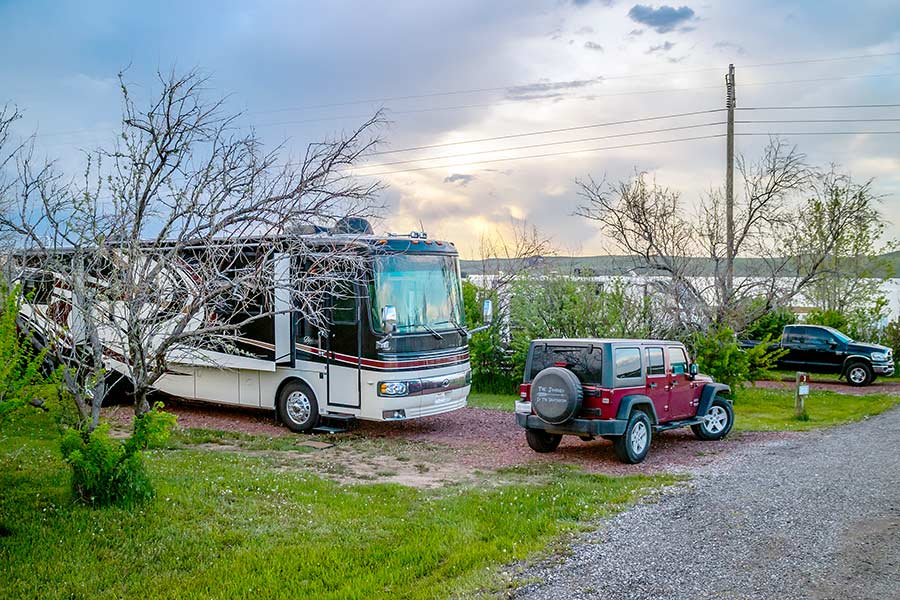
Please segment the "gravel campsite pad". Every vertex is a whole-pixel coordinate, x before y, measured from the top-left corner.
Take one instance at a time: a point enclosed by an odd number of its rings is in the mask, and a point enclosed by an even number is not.
[[[616,458],[611,442],[600,439],[588,442],[566,435],[557,451],[549,454],[536,454],[527,445],[523,430],[517,426],[512,413],[486,409],[468,408],[438,416],[398,422],[356,422],[348,433],[333,435],[297,435],[277,423],[272,412],[203,405],[170,400],[164,409],[178,415],[178,427],[203,429],[276,438],[294,436],[299,446],[303,440],[313,439],[333,443],[332,447],[303,456],[302,461],[320,469],[322,474],[344,481],[349,479],[391,481],[422,487],[428,487],[469,478],[473,473],[530,464],[553,463],[576,465],[588,471],[615,475],[643,473],[682,473],[719,461],[721,457],[740,450],[749,442],[795,437],[797,433],[783,432],[736,433],[719,442],[709,443],[699,442],[687,428],[669,431],[654,435],[652,452],[642,465],[625,465]],[[107,410],[109,420],[125,428],[131,417],[131,407],[121,406]]]

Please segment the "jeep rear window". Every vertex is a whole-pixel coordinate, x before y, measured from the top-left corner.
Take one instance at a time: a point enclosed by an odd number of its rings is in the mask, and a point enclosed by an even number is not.
[[[549,346],[545,344],[535,345],[532,351],[531,369],[527,377],[530,382],[542,370],[549,367],[564,365],[575,374],[582,383],[601,383],[602,357],[600,348],[587,346]]]

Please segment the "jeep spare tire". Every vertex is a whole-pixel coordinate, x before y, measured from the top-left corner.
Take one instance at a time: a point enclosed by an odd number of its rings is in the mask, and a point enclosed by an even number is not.
[[[537,416],[549,424],[562,424],[576,415],[581,408],[583,397],[581,382],[573,372],[561,367],[548,367],[539,372],[532,381],[530,394],[532,407]]]

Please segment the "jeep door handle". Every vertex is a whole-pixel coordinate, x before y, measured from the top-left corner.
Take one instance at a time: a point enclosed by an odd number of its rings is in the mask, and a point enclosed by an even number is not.
[[[652,383],[648,383],[647,386],[648,387],[652,389],[654,389],[657,387],[657,383],[653,382]]]
[[[673,388],[677,386],[678,384],[677,380],[673,380],[675,381],[670,382],[670,388]]]

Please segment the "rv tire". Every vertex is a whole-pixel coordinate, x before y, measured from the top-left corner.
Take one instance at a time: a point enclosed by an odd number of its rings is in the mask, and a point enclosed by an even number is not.
[[[295,432],[308,432],[315,428],[319,419],[319,411],[316,396],[307,384],[298,380],[293,380],[284,384],[280,389],[276,404],[278,416],[282,423],[291,430]]]

